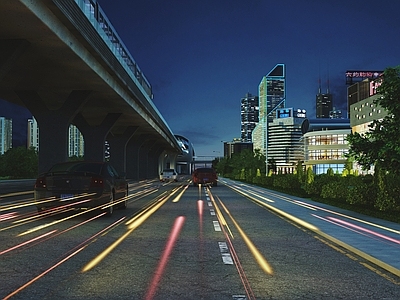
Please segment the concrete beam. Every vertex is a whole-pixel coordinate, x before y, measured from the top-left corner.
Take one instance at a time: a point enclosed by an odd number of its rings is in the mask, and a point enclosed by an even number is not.
[[[81,132],[84,138],[84,156],[85,160],[90,161],[104,161],[105,155],[105,139],[110,130],[120,117],[123,113],[109,113],[103,120],[99,125],[90,126],[88,122],[85,119],[82,114],[77,114],[73,121],[73,122],[78,128]]]
[[[16,91],[16,93],[38,122],[39,130],[39,173],[45,172],[54,164],[60,162],[67,161],[68,157],[68,129],[71,121],[87,100],[90,92],[85,90],[81,91],[72,91],[59,109],[51,110],[46,106],[43,100],[36,91]]]

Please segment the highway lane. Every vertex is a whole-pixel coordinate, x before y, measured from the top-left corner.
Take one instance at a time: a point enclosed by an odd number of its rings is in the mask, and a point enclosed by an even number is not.
[[[25,201],[26,206],[11,208],[12,197],[0,201],[0,299],[219,299],[400,299],[400,287],[398,277],[377,267],[371,270],[369,262],[319,235],[249,199],[248,196],[268,192],[262,189],[243,186],[244,195],[235,191],[239,184],[222,179],[218,187],[209,188],[190,185],[188,181],[166,184],[155,181],[146,181],[130,185],[128,209],[116,210],[111,218],[101,216],[95,211],[79,215],[75,212],[66,212],[59,215],[36,219],[35,207],[27,205],[32,201],[27,194]]]

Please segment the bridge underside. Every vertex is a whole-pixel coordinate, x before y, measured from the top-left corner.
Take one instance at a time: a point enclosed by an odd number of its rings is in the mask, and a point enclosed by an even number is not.
[[[179,147],[173,135],[137,82],[126,73],[117,59],[109,50],[89,21],[77,7],[74,0],[54,1],[1,0],[0,5],[0,98],[18,105],[28,108],[37,121],[40,129],[39,171],[45,171],[55,162],[67,160],[68,128],[70,124],[76,125],[85,137],[85,160],[104,160],[104,144],[106,140],[110,143],[111,157],[118,169],[126,172],[128,176],[135,178],[144,178],[157,175],[160,168],[159,159],[162,153],[179,153]],[[68,16],[54,3],[63,2],[73,16]]]

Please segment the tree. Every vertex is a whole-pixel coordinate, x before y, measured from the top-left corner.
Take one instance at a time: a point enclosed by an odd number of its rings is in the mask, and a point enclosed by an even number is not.
[[[36,150],[32,147],[28,149],[24,147],[19,147],[15,148],[12,148],[6,152],[1,156],[0,176],[7,176],[13,178],[36,178],[38,171],[38,156]]]
[[[374,104],[378,105],[387,110],[388,114],[383,119],[375,120],[369,125],[370,129],[367,133],[352,133],[348,135],[347,140],[349,144],[349,150],[348,157],[353,157],[364,170],[368,170],[372,166],[378,163],[382,169],[396,174],[400,174],[400,81],[400,66],[396,66],[398,67],[385,69],[383,76],[380,79],[380,85],[376,91],[382,96],[374,100]]]

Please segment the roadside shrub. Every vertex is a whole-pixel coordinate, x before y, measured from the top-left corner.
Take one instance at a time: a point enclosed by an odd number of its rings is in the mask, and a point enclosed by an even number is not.
[[[341,179],[331,182],[324,184],[321,189],[321,194],[319,195],[323,198],[326,198],[339,200],[343,203],[346,199],[347,194],[348,190],[348,183],[344,180],[340,180],[346,178],[340,177]],[[327,176],[331,176],[333,175],[329,175]]]
[[[346,202],[350,204],[357,205],[362,205],[366,206],[373,207],[377,196],[377,192],[376,188],[373,183],[373,178],[370,174],[365,176],[354,176],[350,182],[347,193]]]
[[[380,170],[377,175],[376,181],[377,189],[377,195],[375,203],[376,208],[382,211],[390,211],[388,210],[400,211],[400,202],[399,195],[400,191],[399,180],[400,180],[399,176],[391,173],[385,173]]]
[[[291,191],[297,191],[301,189],[301,183],[300,183],[296,174],[282,174],[274,176],[273,186],[280,189]]]
[[[312,196],[317,196],[317,197],[321,196],[322,188],[327,184],[338,181],[339,180],[339,176],[324,174],[315,175],[312,182],[305,185],[304,188],[307,193],[308,194]]]

